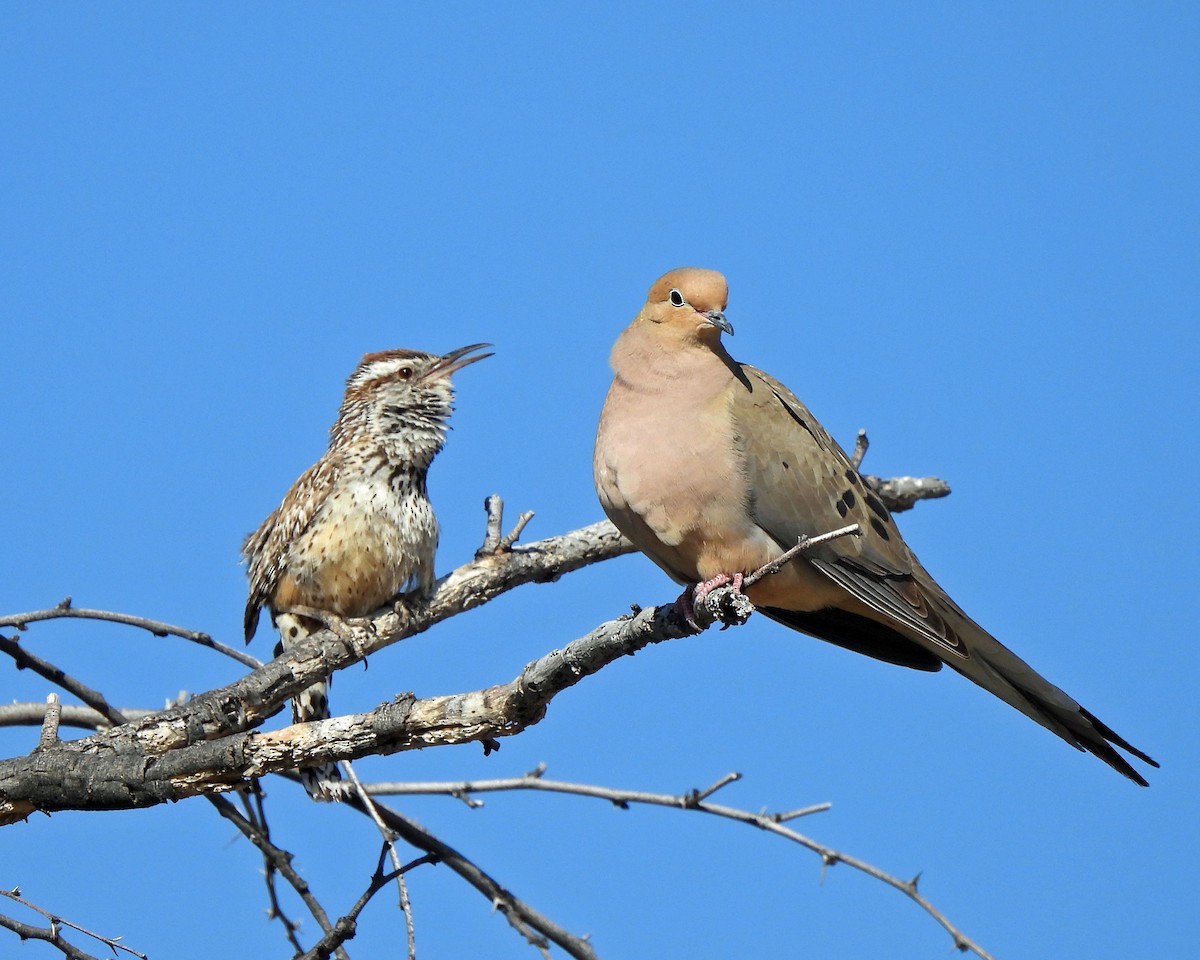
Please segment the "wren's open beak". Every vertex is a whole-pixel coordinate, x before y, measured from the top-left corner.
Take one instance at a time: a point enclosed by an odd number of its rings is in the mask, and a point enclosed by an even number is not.
[[[709,323],[728,335],[732,336],[734,332],[733,326],[726,318],[723,312],[719,310],[710,310],[702,313],[702,316],[708,319]]]
[[[489,343],[477,343],[454,350],[445,355],[432,367],[427,371],[422,379],[429,380],[450,375],[476,361],[484,359],[493,355],[492,352],[467,356],[470,352],[493,346]]]

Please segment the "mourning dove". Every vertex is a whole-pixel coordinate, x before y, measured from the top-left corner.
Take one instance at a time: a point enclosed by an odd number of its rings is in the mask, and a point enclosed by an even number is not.
[[[720,337],[734,331],[725,316],[728,284],[718,272],[685,267],[666,274],[651,287],[646,305],[617,339],[610,358],[615,375],[600,418],[594,454],[594,481],[603,509],[621,532],[677,582],[702,585],[733,581],[780,556],[803,535],[814,536],[857,523],[861,536],[842,536],[809,550],[746,589],[745,594],[766,616],[802,632],[884,661],[932,672],[946,664],[1080,749],[1091,752],[1136,783],[1148,783],[1113,746],[1158,766],[972,621],[929,575],[905,543],[890,514],[845,453],[790,390],[767,373],[732,360]]]

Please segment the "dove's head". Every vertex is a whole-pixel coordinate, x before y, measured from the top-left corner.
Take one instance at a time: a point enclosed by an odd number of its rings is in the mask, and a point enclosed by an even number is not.
[[[638,321],[658,325],[661,334],[672,334],[682,340],[712,345],[718,342],[721,332],[733,335],[733,329],[723,313],[728,299],[728,285],[723,275],[715,271],[697,268],[679,268],[669,272],[657,280],[650,289],[647,301],[638,317]]]

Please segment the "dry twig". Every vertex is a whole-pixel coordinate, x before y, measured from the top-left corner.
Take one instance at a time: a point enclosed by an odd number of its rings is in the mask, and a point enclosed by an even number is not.
[[[10,626],[24,632],[31,623],[60,619],[82,619],[111,622],[136,627],[148,631],[158,637],[175,636],[219,652],[253,669],[261,665],[261,661],[243,651],[215,641],[209,634],[134,615],[111,611],[73,607],[71,597],[67,597],[54,607],[42,610],[4,616],[0,616],[0,629]]]
[[[791,820],[829,810],[832,804],[823,803],[775,813],[756,813],[742,809],[708,802],[708,798],[724,787],[742,778],[738,773],[727,774],[707,788],[674,795],[631,790],[545,779],[544,766],[521,777],[471,781],[415,783],[374,783],[366,785],[366,790],[374,796],[395,795],[444,795],[462,799],[481,793],[523,790],[549,792],[602,799],[621,808],[634,804],[661,806],[704,813],[746,824],[785,838],[817,854],[824,868],[843,863],[903,893],[917,904],[948,932],[959,950],[972,953],[983,960],[995,960],[990,954],[968,937],[925,897],[918,892],[916,879],[904,881],[866,862],[820,843],[783,825]],[[479,806],[479,801],[473,801],[470,806]]]
[[[22,939],[35,939],[44,941],[53,945],[69,958],[84,960],[89,957],[62,937],[60,927],[68,927],[107,946],[115,954],[120,950],[142,960],[147,956],[120,943],[121,937],[111,938],[101,935],[52,913],[22,897],[18,887],[11,890],[0,889],[0,895],[16,902],[46,917],[50,922],[50,928],[38,928],[7,917],[0,917],[0,926],[4,926],[18,933]]]

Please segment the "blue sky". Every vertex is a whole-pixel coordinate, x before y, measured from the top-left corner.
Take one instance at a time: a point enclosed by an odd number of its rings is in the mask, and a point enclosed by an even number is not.
[[[4,372],[0,611],[46,608],[61,599],[165,619],[237,642],[245,590],[237,546],[322,450],[346,377],[363,352],[402,346],[439,352],[486,339],[497,356],[460,374],[455,428],[430,480],[443,529],[439,574],[468,559],[483,536],[483,496],[538,513],[527,536],[552,536],[600,518],[589,474],[593,429],[608,380],[607,351],[659,273],[683,264],[720,268],[731,281],[732,353],[786,381],[844,443],[870,429],[869,473],[942,475],[955,493],[900,518],[908,541],[953,596],[1006,643],[1164,766],[1141,791],[960,678],[889,668],[761,622],[648,650],[561,695],[544,721],[485,760],[474,747],[398,756],[359,768],[378,780],[509,776],[544,762],[560,778],[676,793],[742,771],[721,799],[757,811],[832,800],[834,810],[800,824],[811,835],[905,877],[922,871],[922,891],[997,957],[1182,955],[1197,942],[1195,534],[1198,192],[1200,14],[1189,4],[608,5],[589,10],[573,5],[21,5],[0,13],[0,358]],[[858,876],[745,827],[674,813],[537,795],[490,797],[481,811],[439,798],[399,804],[571,931],[590,932],[601,957],[948,957],[943,931],[900,896]],[[0,834],[0,885],[155,956],[200,957],[235,936],[244,956],[286,956],[282,930],[267,921],[257,855],[201,802],[137,813],[42,816]],[[337,677],[334,708],[362,711],[400,691],[448,694],[511,679],[525,663],[629,608],[673,599],[677,589],[645,559],[626,558],[511,595]],[[148,706],[233,679],[233,664],[205,651],[111,627],[76,623],[35,627],[24,641],[124,706]],[[357,898],[377,855],[375,831],[350,811],[309,807],[292,784],[269,783],[275,833],[334,912]],[[528,957],[535,954],[443,867],[411,877],[420,956]],[[392,956],[403,928],[387,894],[367,909],[354,957]],[[3,700],[44,700],[46,683],[4,668]],[[0,731],[6,756],[29,751],[33,731]]]

